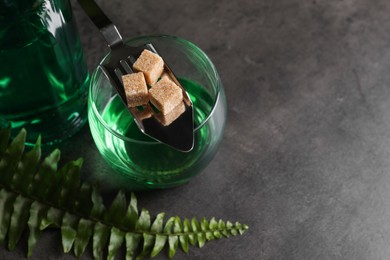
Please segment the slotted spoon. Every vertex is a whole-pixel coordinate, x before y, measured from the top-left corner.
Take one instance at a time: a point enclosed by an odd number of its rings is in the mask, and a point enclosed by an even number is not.
[[[169,76],[183,91],[183,99],[185,106],[185,110],[177,119],[167,126],[162,125],[154,116],[147,118],[142,118],[127,106],[127,100],[121,78],[122,75],[132,73],[132,66],[135,61],[140,55],[144,48],[158,54],[152,43],[135,47],[126,45],[123,41],[122,37],[116,27],[104,13],[94,0],[78,0],[79,4],[102,34],[108,45],[111,51],[104,64],[99,65],[105,75],[117,91],[119,96],[126,107],[133,117],[138,127],[143,133],[160,142],[170,146],[182,152],[188,152],[192,150],[194,142],[194,135],[193,106],[188,94],[177,79],[173,72],[165,62],[164,69]]]

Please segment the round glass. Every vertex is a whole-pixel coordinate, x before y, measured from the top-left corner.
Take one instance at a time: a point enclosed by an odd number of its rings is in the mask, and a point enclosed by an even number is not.
[[[126,42],[129,46],[139,46],[151,42],[170,67],[182,85],[189,94],[193,103],[195,128],[194,133],[195,141],[193,150],[189,152],[181,152],[156,141],[141,133],[136,124],[115,90],[99,68],[94,71],[90,85],[88,104],[88,115],[91,132],[97,147],[103,157],[114,170],[115,174],[102,174],[95,176],[117,187],[132,190],[174,187],[185,183],[203,170],[213,158],[221,141],[226,118],[226,100],[223,87],[215,67],[205,53],[192,43],[181,38],[170,36],[145,36],[132,39]],[[108,58],[109,54],[102,60],[101,65]]]

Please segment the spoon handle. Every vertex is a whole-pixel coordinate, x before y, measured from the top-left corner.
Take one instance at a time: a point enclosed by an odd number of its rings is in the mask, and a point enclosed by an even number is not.
[[[82,8],[98,29],[99,29],[107,43],[109,48],[113,48],[116,46],[122,45],[123,43],[122,37],[116,27],[111,21],[104,13],[94,0],[78,0],[78,2]]]

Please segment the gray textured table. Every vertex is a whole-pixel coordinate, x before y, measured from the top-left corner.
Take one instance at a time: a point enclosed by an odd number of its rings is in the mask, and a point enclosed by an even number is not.
[[[209,242],[202,250],[192,246],[187,256],[179,250],[176,259],[352,259],[389,259],[390,255],[390,18],[390,2],[386,0],[348,0],[310,1],[292,0],[192,1],[112,0],[99,2],[126,37],[158,33],[181,36],[197,44],[210,56],[218,69],[225,86],[229,105],[227,123],[223,142],[214,160],[202,173],[186,185],[170,190],[137,193],[140,206],[149,209],[152,215],[164,210],[168,216],[220,218],[249,224],[250,230],[243,236]],[[84,174],[90,171],[111,171],[98,155],[87,126],[71,140],[62,146],[64,161],[84,156],[85,160]],[[89,67],[91,71],[107,49],[100,35],[74,1],[73,2]],[[58,242],[59,232],[44,232],[31,259],[75,259],[73,255],[64,255]],[[0,259],[24,259],[25,241],[12,253],[0,247]],[[90,251],[81,258],[91,259]],[[156,259],[165,259],[164,253]]]

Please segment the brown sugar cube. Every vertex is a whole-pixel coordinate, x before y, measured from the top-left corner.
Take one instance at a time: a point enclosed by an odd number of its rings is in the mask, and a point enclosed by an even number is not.
[[[153,111],[149,104],[145,104],[147,105],[143,106],[143,110],[137,110],[139,109],[134,107],[130,108],[130,109],[136,118],[137,119],[141,121],[145,119],[149,118],[153,115]]]
[[[161,79],[166,78],[170,79],[171,81],[172,79],[170,76],[167,72],[163,72],[162,76],[161,74]]]
[[[151,102],[161,113],[165,115],[169,113],[183,100],[183,96],[182,89],[178,86],[172,81],[167,78],[163,78],[154,85],[149,91],[149,97]]]
[[[126,95],[127,101],[127,103],[129,107],[133,107],[142,105],[147,104],[149,99],[148,90],[144,76],[142,72],[138,72],[140,73],[135,73],[124,75],[123,74],[122,79]]]
[[[155,118],[162,124],[165,126],[167,126],[169,125],[179,117],[185,110],[185,106],[184,102],[182,102],[174,108],[171,112],[165,115],[164,115],[160,113],[159,114],[155,114]]]
[[[145,76],[146,81],[149,85],[153,85],[158,79],[161,75],[164,69],[164,62],[162,58],[158,55],[150,51],[145,49],[141,54],[133,65],[133,69],[136,71],[143,72]]]

